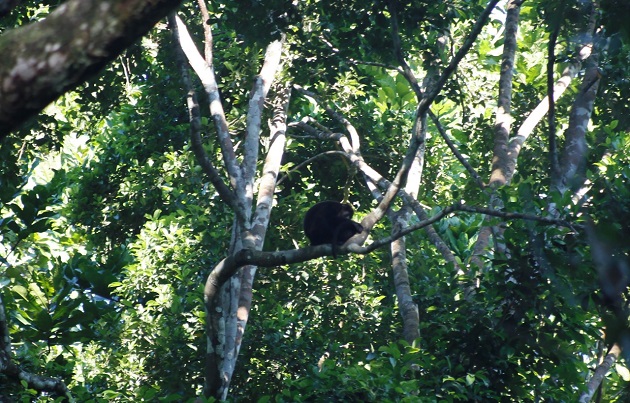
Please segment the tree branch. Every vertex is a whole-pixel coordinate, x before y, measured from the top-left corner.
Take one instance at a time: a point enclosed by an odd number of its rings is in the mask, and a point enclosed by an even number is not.
[[[556,139],[555,108],[554,91],[554,79],[555,57],[555,48],[561,25],[559,20],[554,20],[553,24],[554,26],[550,35],[548,46],[547,77],[547,97],[549,101],[548,123],[549,139],[549,152],[550,176],[552,179],[552,183],[559,175],[559,169]]]
[[[582,394],[579,399],[579,403],[589,403],[608,372],[619,357],[621,353],[621,348],[616,342],[599,366],[598,365],[587,384],[587,391]]]
[[[448,136],[438,117],[429,109],[429,115],[438,131],[441,136],[451,151],[465,168],[481,189],[485,189],[486,185],[483,181],[480,176],[476,171],[464,157],[459,151],[453,142]]]
[[[496,5],[501,0],[491,0],[475,23],[471,31],[461,47],[456,53],[435,83],[434,88],[429,89],[417,107],[417,114],[419,115],[428,111],[430,106],[442,89],[463,58],[468,52],[476,40],[487,20],[490,14]]]
[[[239,184],[242,178],[242,173],[235,154],[234,147],[229,132],[228,124],[226,120],[212,63],[207,61],[202,57],[190,35],[186,26],[180,18],[176,15],[175,20],[179,35],[179,43],[191,66],[203,84],[206,93],[209,99],[210,107],[210,113],[213,119],[219,141],[224,163],[229,177],[231,186],[234,191],[239,204],[245,212],[244,203],[244,196],[242,188]]]
[[[255,265],[259,267],[270,267],[303,262],[325,256],[333,256],[333,246],[329,244],[313,246],[298,249],[272,252],[266,252],[247,249],[243,249],[224,259],[214,268],[208,277],[204,291],[204,302],[209,310],[214,309],[214,300],[222,284],[226,281],[241,267],[247,265]],[[445,208],[431,218],[415,224],[387,237],[375,241],[370,245],[363,247],[349,241],[343,246],[335,250],[337,257],[351,252],[357,254],[367,254],[403,236],[432,224],[446,216],[458,212],[466,212],[482,214],[498,217],[507,220],[522,219],[536,221],[551,225],[559,225],[572,228],[581,227],[580,225],[564,220],[555,219],[520,213],[511,213],[487,208],[468,206],[460,202]]]
[[[494,142],[492,164],[489,182],[489,186],[493,189],[506,184],[510,182],[512,172],[509,168],[511,164],[508,146],[512,120],[511,113],[511,105],[515,56],[517,48],[517,40],[518,24],[520,13],[520,6],[516,0],[510,0],[507,4],[507,10],[502,58],[499,82],[499,88],[494,129]]]
[[[238,214],[237,201],[234,192],[225,183],[209,158],[203,147],[203,142],[201,136],[201,121],[200,110],[196,94],[192,84],[188,70],[182,50],[180,46],[179,30],[174,15],[169,15],[169,21],[176,44],[174,47],[181,76],[184,87],[187,92],[187,103],[189,114],[191,141],[191,146],[198,162],[223,200],[231,207],[234,212]],[[246,218],[240,217],[241,221]]]
[[[306,165],[321,157],[331,155],[339,155],[347,158],[347,154],[345,152],[336,150],[329,150],[331,151],[326,151],[316,155],[302,162],[287,172],[277,181],[276,186],[281,184],[284,180],[288,178],[290,174],[300,169]]]
[[[518,129],[517,134],[510,139],[508,151],[510,164],[506,173],[510,177],[512,176],[516,166],[516,161],[522,147],[525,142],[548,111],[549,103],[547,96],[545,96],[526,118]],[[589,36],[589,42],[583,45],[578,53],[578,58],[566,67],[554,86],[552,91],[554,95],[554,102],[558,100],[564,93],[573,79],[581,69],[583,61],[590,57],[593,45]]]
[[[0,140],[61,95],[82,83],[119,55],[123,50],[152,28],[159,20],[180,4],[181,0],[105,0],[101,1],[69,0],[61,5],[43,20],[10,30],[0,36],[0,52],[2,59],[0,66],[0,75],[3,79],[0,89]]]
[[[259,73],[255,78],[248,105],[246,121],[246,136],[244,142],[244,147],[242,169],[245,181],[245,197],[249,199],[253,199],[253,191],[256,167],[258,159],[261,127],[261,120],[265,101],[276,72],[280,66],[282,46],[284,42],[284,37],[280,40],[274,41],[267,46],[263,65]]]

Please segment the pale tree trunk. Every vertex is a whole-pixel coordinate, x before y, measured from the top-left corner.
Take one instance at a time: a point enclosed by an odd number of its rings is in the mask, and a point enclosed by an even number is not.
[[[419,104],[410,142],[413,145],[414,135],[419,145],[410,168],[405,177],[405,187],[400,193],[404,203],[402,208],[397,211],[390,210],[388,216],[392,224],[391,234],[395,234],[409,227],[413,211],[421,221],[427,220],[428,216],[417,200],[422,177],[422,169],[424,164],[426,123],[427,115],[430,114],[435,124],[449,146],[465,165],[466,163],[442,129],[436,116],[430,113],[429,107],[422,107],[432,103],[432,96],[441,88],[449,74],[450,69],[459,63],[459,59],[466,51],[466,44],[461,48],[456,56],[440,75],[437,60],[432,63],[423,82],[422,88],[406,61],[402,51],[398,29],[397,12],[395,3],[391,2],[389,6],[391,17],[393,50],[399,65],[399,71],[406,79],[417,97]],[[392,242],[390,248],[392,259],[392,270],[394,283],[403,325],[403,338],[411,344],[420,338],[419,327],[420,318],[418,306],[413,300],[410,287],[406,254],[407,245],[406,239],[402,237]],[[451,250],[431,225],[427,225],[424,229],[428,239],[442,255],[447,263],[451,263],[457,271],[462,272]],[[484,22],[486,17],[482,14],[470,35],[469,40],[475,36],[477,31]],[[380,196],[380,192],[376,185],[371,188],[372,192],[378,200]],[[439,41],[443,52],[448,38],[442,37]],[[490,10],[494,5],[490,4],[486,11]]]
[[[413,300],[409,280],[407,259],[406,258],[406,238],[402,237],[391,243],[390,248],[392,259],[392,270],[394,283],[403,325],[403,338],[410,344],[414,343],[420,337],[419,326],[419,309],[417,304]],[[415,158],[408,175],[404,191],[412,197],[417,198],[421,179],[424,160],[425,146],[423,141],[416,154]],[[408,226],[412,211],[408,205],[404,205],[399,211],[393,212],[389,215],[392,222],[392,233],[397,233]],[[423,122],[417,122],[425,128],[422,132],[426,133],[426,115],[418,118]]]
[[[222,400],[226,400],[230,380],[233,374],[249,317],[252,300],[253,283],[257,269],[256,265],[245,265],[238,270],[237,275],[233,276],[223,286],[221,290],[221,314],[211,313],[220,317],[220,321],[225,328],[225,343],[219,343],[218,348],[223,348],[226,353],[218,362],[210,362],[209,365],[218,365],[222,384],[219,391]],[[262,250],[273,204],[273,198],[285,144],[286,122],[286,117],[290,94],[289,87],[285,87],[282,92],[276,93],[274,115],[269,134],[269,147],[266,151],[266,157],[257,194],[257,202],[254,215],[251,220],[250,229],[244,233],[245,239],[252,239],[254,242],[243,242],[243,234],[232,242],[230,250],[236,251],[244,249]]]
[[[418,305],[413,301],[409,278],[406,254],[407,246],[405,236],[394,241],[390,245],[390,251],[392,259],[392,272],[398,305],[403,325],[403,339],[411,345],[420,338],[419,326],[420,322]],[[426,113],[420,116],[416,116],[414,127],[419,127],[421,137],[419,146],[410,169],[407,175],[404,191],[410,198],[417,199],[422,176],[422,171],[424,163],[426,131]],[[413,74],[404,57],[402,51],[398,29],[397,12],[394,3],[390,3],[391,20],[392,24],[392,40],[396,56],[399,64],[402,68],[405,77],[414,90],[419,102],[422,97],[422,92],[417,79]],[[407,202],[397,211],[390,209],[388,216],[392,224],[391,231],[392,235],[399,232],[408,226],[412,211]]]
[[[258,160],[262,129],[261,120],[264,104],[275,76],[280,67],[282,44],[280,40],[272,42],[267,48],[262,68],[254,81],[247,112],[246,134],[240,164],[229,133],[214,72],[211,46],[205,46],[205,57],[200,54],[181,19],[172,16],[170,22],[180,49],[204,86],[222,155],[225,173],[229,179],[229,185],[223,182],[219,173],[201,145],[199,109],[186,66],[181,66],[183,80],[189,93],[188,105],[191,123],[191,134],[193,149],[200,164],[212,182],[220,196],[234,211],[235,217],[229,251],[231,255],[243,249],[261,251],[263,245],[273,204],[273,197],[285,144],[286,117],[290,92],[285,88],[277,94],[273,118],[268,132],[266,156],[262,176],[258,178],[256,168]],[[206,293],[205,300],[207,315],[206,321],[207,341],[206,367],[204,395],[226,399],[244,334],[252,301],[252,288],[257,266],[246,265],[239,268],[237,272],[215,285],[221,288],[219,292]],[[205,44],[212,44],[212,33],[205,23]],[[257,177],[260,183],[257,193],[257,202],[252,216],[254,197],[256,193],[254,187]],[[199,2],[202,16],[207,16],[204,2]],[[208,281],[213,282],[212,275]]]
[[[212,64],[212,49],[206,46],[205,59],[200,55],[182,22],[172,17],[171,23],[181,48],[191,66],[199,78],[210,101],[210,109],[222,153],[224,169],[230,184],[224,182],[211,160],[201,150],[195,150],[198,160],[222,199],[233,209],[235,216],[233,234],[229,255],[212,270],[206,282],[204,296],[207,313],[206,328],[208,339],[204,395],[225,399],[237,358],[249,312],[253,279],[256,267],[247,265],[254,261],[258,265],[270,266],[307,260],[333,252],[329,244],[294,251],[272,252],[260,252],[269,219],[279,166],[284,146],[284,130],[289,92],[280,97],[282,108],[277,107],[271,129],[270,145],[255,212],[251,218],[254,176],[259,141],[261,108],[271,81],[280,61],[280,42],[273,43],[268,47],[264,64],[254,86],[248,111],[247,132],[243,154],[248,157],[238,164],[223,111]],[[321,139],[338,141],[346,157],[365,175],[366,183],[380,204],[360,222],[366,230],[353,237],[337,251],[339,255],[350,252],[367,253],[361,246],[374,224],[384,217],[393,199],[399,195],[420,217],[424,212],[415,197],[400,186],[411,178],[411,183],[421,178],[419,149],[424,146],[424,122],[430,106],[462,59],[470,49],[498,0],[491,0],[471,31],[467,39],[433,85],[420,99],[417,109],[417,118],[410,137],[410,145],[393,180],[389,181],[379,174],[364,161],[360,153],[360,136],[351,123],[340,114],[322,103],[315,94],[296,86],[296,90],[323,105],[327,114],[346,128],[347,135],[331,132],[318,122],[312,127],[306,119],[293,125]],[[199,112],[189,82],[186,86],[189,90],[192,144],[199,143]],[[211,31],[205,27],[206,43],[211,43]],[[402,297],[411,301],[409,290]],[[204,16],[204,2],[199,2],[201,11]],[[416,312],[415,329],[418,322]]]
[[[495,143],[489,187],[493,189],[511,183],[522,147],[549,110],[550,101],[548,96],[544,97],[541,101],[528,116],[518,129],[515,135],[509,138],[511,117],[509,104],[512,88],[511,84],[516,46],[515,38],[521,1],[511,0],[508,4],[508,12],[506,20],[505,40],[498,101],[497,116],[495,127]],[[565,68],[561,76],[556,82],[552,89],[554,101],[560,98],[579,71],[583,62],[591,56],[593,44],[591,36],[589,40],[582,44],[578,52],[578,57]],[[500,229],[485,226],[480,230],[470,262],[472,269],[481,269],[484,265],[484,255],[490,253],[489,248],[490,242],[494,241],[496,247],[502,249],[500,243]],[[491,202],[496,209],[500,207],[496,195],[492,194]],[[592,18],[587,29],[590,35],[594,29],[594,23]],[[553,155],[549,160],[554,161]],[[580,101],[576,98],[576,104]]]
[[[238,183],[245,196],[243,214],[248,220],[237,234],[230,247],[231,252],[243,249],[262,250],[271,212],[274,190],[284,149],[285,141],[286,110],[288,106],[288,93],[284,93],[285,97],[275,111],[274,124],[270,129],[269,136],[271,143],[263,169],[264,175],[262,179],[258,195],[258,201],[254,215],[250,217],[254,195],[253,185],[257,177],[255,168],[258,160],[258,147],[260,140],[262,111],[267,94],[279,65],[282,45],[279,40],[268,46],[262,69],[255,80],[249,103],[246,129],[247,133],[243,151],[244,155],[241,170],[243,180]],[[223,286],[221,294],[221,311],[212,313],[218,314],[225,330],[223,343],[219,342],[218,348],[223,350],[224,354],[221,360],[209,364],[219,366],[221,384],[218,395],[226,399],[229,386],[236,364],[251,306],[252,286],[256,272],[256,266],[248,265],[239,269],[238,275],[234,276]]]
[[[569,118],[569,125],[565,133],[565,145],[562,153],[559,158],[559,165],[558,176],[552,178],[552,187],[561,194],[569,191],[575,194],[582,188],[586,180],[586,159],[588,151],[587,147],[586,136],[600,79],[599,69],[597,65],[598,59],[598,53],[595,49],[591,56],[585,63],[586,69],[580,88],[572,107]]]
[[[400,43],[395,5],[390,2],[390,7],[394,53],[399,64],[399,69],[414,91],[419,102],[409,144],[417,143],[417,148],[411,150],[414,154],[404,177],[405,187],[400,193],[404,203],[403,207],[397,212],[391,211],[389,215],[392,225],[392,234],[398,233],[408,227],[412,209],[421,221],[427,220],[427,216],[424,210],[417,201],[419,188],[422,178],[425,148],[426,120],[432,102],[460,61],[467,52],[475,38],[479,33],[490,12],[494,7],[494,3],[490,2],[482,15],[478,19],[469,36],[457,53],[440,75],[435,67],[431,67],[424,80],[424,89],[420,87],[417,79],[405,60]],[[399,238],[391,243],[392,269],[396,293],[403,323],[403,338],[410,344],[420,337],[419,328],[419,310],[411,295],[406,254],[407,247],[405,238]],[[443,255],[446,261],[451,263],[459,271],[459,267],[455,258],[451,251],[431,225],[424,227],[429,239]],[[377,199],[381,196],[376,186],[371,186],[372,192]],[[382,188],[384,183],[372,179],[366,184],[377,184]],[[369,177],[368,170],[362,170]]]
[[[405,59],[400,44],[396,7],[394,2],[389,4],[392,28],[392,39],[395,56],[400,67],[398,70],[407,80],[419,101],[410,141],[411,146],[401,169],[393,182],[394,187],[404,181],[406,186],[399,194],[405,203],[399,211],[389,211],[388,215],[392,224],[392,234],[396,234],[408,227],[412,210],[422,222],[428,218],[424,210],[417,201],[419,188],[422,178],[422,171],[425,149],[426,119],[430,106],[434,99],[463,57],[467,53],[496,2],[490,2],[476,23],[464,44],[439,76],[436,68],[432,68],[425,78],[423,90]],[[392,270],[397,297],[403,323],[403,338],[411,344],[420,337],[419,328],[419,310],[411,295],[406,254],[406,241],[404,237],[393,241],[390,246],[392,258]],[[377,201],[381,202],[379,206],[384,212],[389,205],[388,196],[392,189],[392,184],[373,171],[363,160],[359,159],[358,166],[367,178],[366,183]],[[457,262],[451,251],[432,226],[428,225],[425,229],[429,239],[443,255],[446,261],[452,263],[455,268],[459,270]],[[380,193],[386,189],[385,195]]]
[[[552,86],[552,77],[548,79],[548,94],[530,114],[520,127],[515,136],[509,139],[510,127],[510,106],[512,71],[516,48],[515,35],[518,22],[518,1],[510,0],[508,4],[503,61],[499,89],[499,96],[495,129],[495,142],[489,188],[494,189],[499,186],[509,185],[515,170],[521,148],[547,113],[551,112],[549,119],[550,132],[549,136],[550,152],[549,158],[551,177],[551,191],[564,195],[569,191],[576,205],[580,203],[588,190],[586,183],[586,164],[588,151],[586,137],[600,78],[600,72],[597,65],[599,59],[594,40],[597,10],[594,3],[587,29],[587,40],[581,46],[576,59],[566,67],[558,81]],[[584,63],[585,73],[570,111],[568,128],[565,132],[564,146],[558,157],[555,142],[554,103],[565,91]],[[616,343],[608,355],[596,369],[587,386],[588,390],[580,398],[579,402],[589,402],[607,373],[621,353],[621,347]],[[495,247],[500,247],[500,231],[495,231],[490,227],[483,227],[480,232],[471,261],[473,267],[482,268],[484,263],[480,256],[487,251],[490,241],[494,237]],[[532,248],[539,264],[547,273],[550,278],[554,277],[553,269],[544,257],[542,242],[535,238]],[[550,201],[548,209],[551,218],[558,218],[562,212]],[[553,49],[550,49],[550,60],[548,67],[548,74],[553,72]],[[494,208],[501,207],[493,193],[492,202]],[[551,39],[550,48],[555,45],[555,41]]]
[[[510,0],[507,4],[507,13],[505,23],[503,52],[499,82],[499,90],[494,129],[494,144],[489,186],[491,191],[510,182],[513,171],[509,170],[510,163],[509,148],[509,137],[512,121],[511,112],[512,82],[517,44],[518,23],[519,21],[521,0]],[[484,266],[483,256],[486,252],[493,234],[495,239],[495,246],[503,249],[497,242],[502,228],[496,227],[484,226],[480,230],[470,261],[472,270],[481,270]],[[490,207],[499,209],[503,206],[494,191],[490,198]]]
[[[398,211],[391,211],[388,215],[392,224],[392,235],[409,228],[412,209],[422,222],[428,218],[424,210],[417,201],[419,189],[422,177],[425,149],[426,119],[430,111],[430,105],[446,81],[449,76],[459,63],[480,31],[494,5],[491,1],[477,21],[466,41],[440,75],[436,63],[431,66],[423,82],[424,89],[420,87],[417,79],[408,65],[403,55],[398,32],[397,16],[395,6],[390,2],[393,45],[395,54],[400,67],[399,71],[406,79],[415,93],[418,100],[418,107],[410,141],[412,145],[417,142],[417,147],[409,168],[405,173],[405,188],[400,192],[404,203],[403,207]],[[411,295],[406,254],[406,241],[404,237],[392,242],[390,248],[392,256],[392,269],[398,302],[403,322],[403,338],[410,344],[420,337],[419,328],[419,310]],[[430,224],[424,228],[429,240],[443,256],[446,262],[452,263],[454,268],[459,272],[462,272],[452,252]],[[442,131],[439,122],[432,113],[431,115],[438,129],[458,158],[463,159]],[[378,199],[379,193],[374,185],[371,189]],[[444,45],[447,39],[442,37],[440,43]]]
[[[606,375],[613,365],[618,359],[621,353],[621,349],[619,345],[615,343],[612,347],[609,352],[595,370],[592,375],[587,384],[587,391],[582,394],[579,399],[579,403],[589,403],[591,400],[602,383]]]

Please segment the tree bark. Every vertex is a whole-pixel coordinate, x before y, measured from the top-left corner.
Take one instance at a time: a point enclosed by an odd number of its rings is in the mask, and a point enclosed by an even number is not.
[[[601,363],[595,370],[587,385],[587,391],[582,394],[579,399],[579,403],[588,403],[592,398],[608,372],[619,357],[621,353],[621,349],[618,344],[614,344],[609,352]]]
[[[518,24],[520,12],[520,1],[516,0],[510,0],[507,5],[507,13],[505,25],[505,35],[499,83],[499,90],[498,101],[494,131],[494,146],[492,164],[492,169],[489,184],[492,189],[507,184],[510,178],[508,174],[508,144],[512,118],[511,113],[512,81],[513,77],[515,56],[517,48],[517,40]]]
[[[517,0],[510,0],[507,5],[507,13],[505,25],[505,35],[499,83],[499,91],[494,130],[494,142],[492,162],[489,184],[490,189],[494,190],[509,183],[512,177],[513,171],[510,167],[514,165],[517,157],[509,154],[509,136],[511,128],[511,110],[512,84],[515,56],[517,48],[517,36],[521,2]],[[480,231],[470,260],[472,269],[483,269],[484,261],[481,257],[489,246],[492,234],[501,234],[501,229],[484,226]],[[494,208],[502,207],[497,194],[493,193],[490,198],[490,205]]]
[[[110,61],[119,55],[123,50],[148,31],[162,18],[180,4],[180,0],[70,0],[61,5],[43,20],[11,30],[0,36],[0,78],[0,140],[65,92],[77,86],[95,74]]]

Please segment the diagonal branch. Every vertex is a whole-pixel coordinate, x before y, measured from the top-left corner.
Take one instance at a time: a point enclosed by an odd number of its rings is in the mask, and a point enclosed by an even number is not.
[[[508,148],[509,162],[510,164],[506,173],[508,177],[512,176],[516,167],[516,161],[524,143],[533,132],[535,128],[547,113],[550,105],[548,96],[545,96],[523,122],[519,128],[515,136],[510,139]],[[573,79],[576,77],[582,66],[582,62],[591,56],[592,50],[592,41],[582,46],[578,53],[578,58],[565,68],[561,76],[557,81],[552,90],[554,102],[558,100],[564,93]]]
[[[181,48],[182,47],[174,46],[182,80],[184,87],[187,92],[187,103],[189,114],[191,141],[191,146],[198,162],[223,200],[237,213],[241,210],[237,208],[236,198],[233,191],[224,182],[219,173],[203,148],[203,142],[200,134],[201,130],[201,119],[199,106],[196,94],[194,90]],[[179,43],[179,31],[173,15],[170,15],[169,20],[176,42]]]
[[[213,62],[213,37],[211,28],[209,24],[209,20],[210,18],[207,6],[205,0],[199,0],[197,1],[200,11],[202,20],[202,24],[204,31],[204,55],[206,63],[211,65]]]
[[[342,151],[334,150],[329,150],[331,151],[326,151],[316,155],[302,162],[293,168],[288,171],[277,181],[276,186],[279,185],[293,173],[299,170],[306,165],[321,157],[325,156],[334,155],[338,155],[347,158],[347,153]]]
[[[409,149],[404,157],[400,167],[390,186],[385,193],[381,202],[376,209],[371,212],[364,220],[367,227],[372,227],[374,223],[381,219],[389,207],[394,197],[398,192],[412,165],[418,149],[423,142],[424,118],[428,111],[432,103],[440,92],[463,58],[471,48],[486,22],[490,14],[500,0],[491,0],[486,7],[476,22],[462,46],[456,53],[442,73],[431,87],[427,91],[419,102],[416,112],[416,117],[412,131],[412,135]]]
[[[402,52],[402,49],[399,32],[398,19],[396,6],[397,2],[393,0],[388,1],[388,8],[390,12],[391,18],[390,18],[392,27],[391,30],[392,40],[395,57],[402,69],[402,74],[410,84],[418,99],[421,99],[422,93],[421,87],[411,69],[406,61]]]
[[[500,0],[490,0],[486,7],[475,23],[468,36],[461,47],[456,53],[435,83],[433,87],[429,89],[417,107],[417,114],[419,115],[427,112],[430,106],[433,102],[457,67],[463,58],[468,52],[476,40],[492,11],[496,5]]]
[[[273,117],[270,122],[270,143],[264,163],[260,180],[256,209],[252,230],[257,236],[257,248],[262,249],[264,241],[264,231],[268,228],[275,191],[279,182],[278,177],[280,171],[282,158],[285,150],[287,125],[286,123],[291,92],[291,88],[290,83],[282,86],[278,86],[276,101],[274,106]]]
[[[438,117],[429,109],[429,115],[438,131],[441,136],[451,151],[469,173],[474,180],[481,189],[485,189],[486,185],[483,181],[480,176],[468,161],[464,157],[459,151],[456,146],[453,142],[448,136]]]
[[[160,20],[180,4],[181,0],[110,0],[97,2],[81,0],[69,0],[61,4],[43,20],[5,31],[0,36],[0,52],[2,59],[0,74],[3,80],[0,86],[0,140],[61,95],[95,75],[109,62],[114,59],[126,48],[147,32]]]
[[[242,188],[238,185],[241,183],[242,173],[238,164],[233,145],[229,132],[227,121],[224,113],[212,62],[207,62],[201,55],[192,39],[184,22],[177,16],[175,16],[175,25],[179,33],[179,43],[191,66],[201,81],[203,85],[210,102],[210,112],[215,125],[225,166],[229,177],[231,186],[235,191],[239,204],[244,204],[244,198]]]
[[[611,348],[609,352],[601,363],[596,368],[587,384],[587,391],[583,392],[579,399],[579,403],[586,403],[590,402],[598,389],[601,385],[606,376],[612,367],[619,358],[621,356],[622,350],[619,344],[615,343]]]
[[[255,265],[259,267],[270,267],[298,263],[333,254],[333,246],[328,244],[290,250],[269,252],[258,251],[250,249],[243,249],[225,258],[213,269],[206,282],[204,293],[204,299],[208,309],[212,309],[213,302],[222,284],[226,281],[241,267],[247,265]],[[363,247],[356,244],[349,244],[338,249],[337,255],[350,253],[367,254],[404,236],[434,223],[447,216],[459,212],[467,212],[498,217],[504,220],[530,220],[549,225],[558,225],[573,228],[582,227],[569,221],[519,213],[513,213],[487,208],[468,206],[460,202],[447,207],[432,217],[408,227],[403,230],[385,238],[380,239],[367,246]]]
[[[255,78],[249,101],[246,120],[246,137],[244,143],[244,153],[242,165],[242,169],[245,181],[245,197],[249,199],[253,199],[253,190],[259,150],[262,114],[264,107],[264,103],[275,75],[280,65],[282,46],[285,38],[274,41],[268,45],[265,53],[264,62],[259,74]]]

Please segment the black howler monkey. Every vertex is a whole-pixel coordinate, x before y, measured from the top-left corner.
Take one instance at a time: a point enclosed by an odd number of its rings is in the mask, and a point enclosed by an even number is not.
[[[363,227],[358,223],[351,220],[353,213],[352,207],[348,204],[332,201],[323,201],[312,206],[307,212],[304,219],[304,231],[313,246],[324,244],[333,244],[333,256],[336,257],[336,253],[337,247],[342,245],[354,235],[363,231]]]

